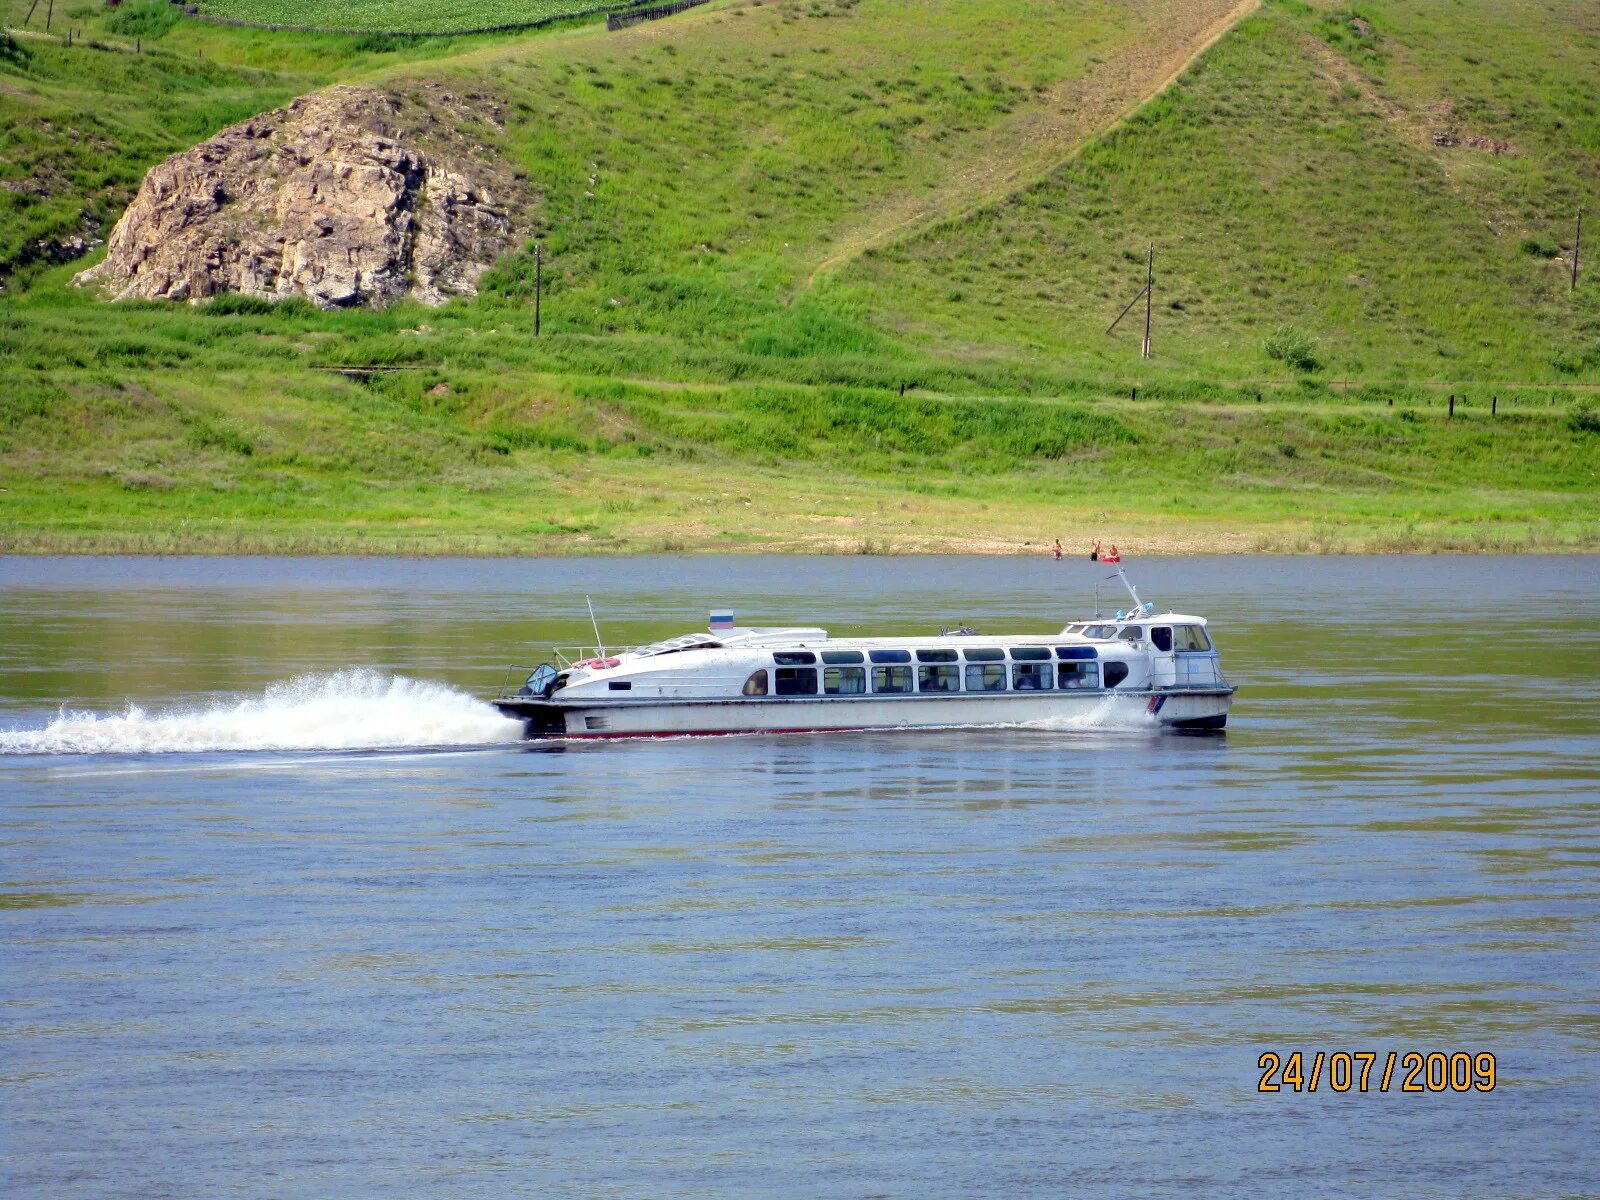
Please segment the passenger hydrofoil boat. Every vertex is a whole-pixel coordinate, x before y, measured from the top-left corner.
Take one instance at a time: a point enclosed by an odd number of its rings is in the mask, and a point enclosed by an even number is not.
[[[1118,567],[1117,573],[1135,602],[1129,612],[1072,622],[1056,633],[985,636],[964,628],[930,637],[832,638],[824,628],[738,628],[729,613],[713,614],[709,630],[629,650],[539,666],[515,694],[503,694],[493,703],[505,715],[523,721],[528,738],[604,738],[1009,725],[1092,714],[1145,719],[1176,730],[1222,730],[1236,689],[1225,681],[1204,617],[1152,610]]]

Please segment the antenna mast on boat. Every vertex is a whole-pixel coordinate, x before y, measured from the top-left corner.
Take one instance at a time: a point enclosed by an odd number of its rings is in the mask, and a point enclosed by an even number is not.
[[[1139,615],[1145,607],[1134,586],[1125,574],[1123,567],[1119,563],[1116,574],[1128,591],[1134,602],[1134,608],[1130,615]]]
[[[601,637],[591,598],[586,594],[586,601],[596,641],[597,652],[600,658],[606,658],[606,652]]]

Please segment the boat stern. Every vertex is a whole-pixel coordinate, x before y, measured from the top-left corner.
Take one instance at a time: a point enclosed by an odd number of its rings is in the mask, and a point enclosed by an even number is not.
[[[524,738],[531,739],[565,736],[567,732],[566,709],[562,706],[539,699],[503,698],[491,702],[503,716],[523,722]]]

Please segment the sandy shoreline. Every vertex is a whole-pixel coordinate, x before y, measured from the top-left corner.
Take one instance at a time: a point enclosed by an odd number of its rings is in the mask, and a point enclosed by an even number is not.
[[[1017,540],[988,535],[780,536],[751,538],[733,546],[712,538],[666,535],[623,540],[578,537],[525,539],[448,534],[427,537],[341,536],[281,534],[158,535],[101,533],[64,536],[50,533],[0,533],[0,556],[219,557],[337,557],[406,558],[433,557],[641,557],[665,554],[715,556],[769,555],[914,557],[921,556],[1025,557],[1051,555],[1051,540]],[[1274,556],[1600,554],[1600,543],[1581,538],[1529,537],[1498,531],[1468,538],[1363,530],[1333,536],[1297,529],[1252,529],[1156,536],[1098,534],[1129,558],[1268,555]],[[1094,538],[1061,536],[1065,558],[1086,558]]]

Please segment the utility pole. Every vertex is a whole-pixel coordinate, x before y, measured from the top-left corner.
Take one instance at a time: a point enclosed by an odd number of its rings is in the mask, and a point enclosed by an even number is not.
[[[534,333],[536,337],[540,336],[542,331],[542,274],[543,252],[542,242],[536,244],[536,288]]]
[[[1121,321],[1138,303],[1141,298],[1145,300],[1145,319],[1141,356],[1147,359],[1152,357],[1151,332],[1153,281],[1153,241],[1147,246],[1147,265],[1146,282],[1142,288],[1109,325],[1105,332],[1108,337]]]
[[[1148,359],[1152,357],[1151,334],[1153,283],[1153,241],[1148,245],[1147,254],[1147,278],[1145,288],[1145,311],[1144,334],[1142,349],[1142,357]]]

